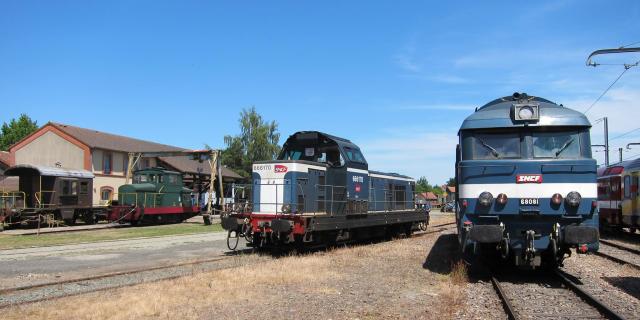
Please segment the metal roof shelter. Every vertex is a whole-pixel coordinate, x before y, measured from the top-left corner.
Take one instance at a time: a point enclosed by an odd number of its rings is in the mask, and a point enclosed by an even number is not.
[[[93,178],[95,177],[93,173],[85,170],[73,170],[69,169],[52,167],[32,165],[26,164],[20,164],[7,169],[4,174],[7,176],[17,176],[24,172],[29,171],[35,171],[41,176],[64,177],[87,178]]]

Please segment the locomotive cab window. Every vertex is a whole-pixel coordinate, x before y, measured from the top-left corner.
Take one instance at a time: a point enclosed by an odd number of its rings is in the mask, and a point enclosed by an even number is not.
[[[477,132],[472,135],[471,143],[472,159],[479,160],[487,160],[509,158],[521,158],[521,138],[519,133],[507,132],[489,132],[483,133]]]
[[[351,161],[361,163],[366,163],[362,154],[359,150],[347,147],[344,148],[347,158]]]
[[[533,156],[536,158],[565,158],[573,159],[581,157],[580,146],[580,133],[573,131],[548,131],[544,132],[532,132]]]

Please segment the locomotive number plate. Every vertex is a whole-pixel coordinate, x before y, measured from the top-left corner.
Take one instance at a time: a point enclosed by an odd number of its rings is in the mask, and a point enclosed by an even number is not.
[[[537,198],[521,198],[520,201],[520,205],[525,206],[538,206],[539,204],[539,199]]]

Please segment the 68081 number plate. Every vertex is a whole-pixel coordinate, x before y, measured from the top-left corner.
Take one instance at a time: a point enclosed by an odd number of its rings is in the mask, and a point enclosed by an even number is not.
[[[537,198],[521,198],[520,201],[520,205],[525,206],[538,206],[539,204],[539,199]]]

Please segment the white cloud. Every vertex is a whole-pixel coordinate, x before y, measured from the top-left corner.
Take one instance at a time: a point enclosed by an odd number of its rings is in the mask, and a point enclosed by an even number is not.
[[[457,136],[455,130],[444,132],[421,132],[400,128],[396,130],[384,130],[386,131],[403,132],[407,133],[383,138],[360,142],[360,145],[369,163],[370,169],[405,174],[417,178],[425,175],[431,184],[441,184],[454,175],[455,149],[457,142]]]

